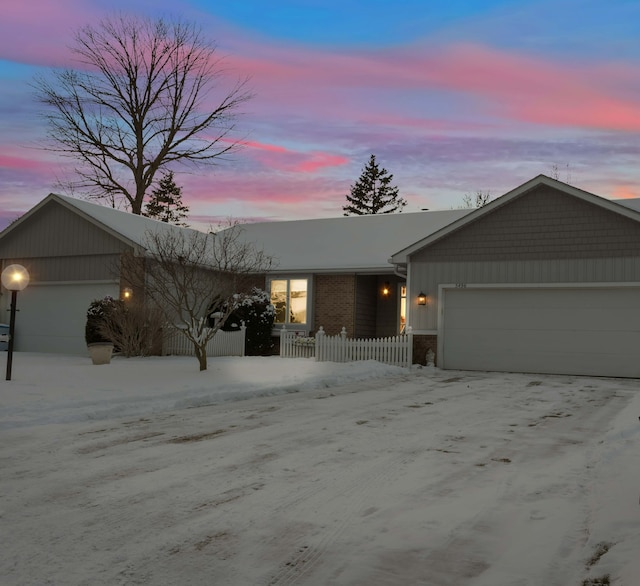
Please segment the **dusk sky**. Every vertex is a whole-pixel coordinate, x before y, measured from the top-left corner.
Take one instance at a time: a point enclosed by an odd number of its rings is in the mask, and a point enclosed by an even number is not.
[[[607,198],[640,197],[640,0],[451,0],[440,2],[421,0],[379,1],[330,0],[238,1],[170,0],[3,0],[0,10],[0,230],[52,191],[64,192],[55,184],[69,175],[73,163],[37,148],[47,131],[30,85],[34,76],[53,66],[73,65],[69,49],[75,29],[118,11],[145,16],[176,16],[197,22],[225,58],[229,88],[238,77],[249,76],[254,99],[244,104],[236,136],[246,144],[233,158],[208,169],[174,168],[193,227],[205,227],[227,217],[275,220],[341,216],[346,195],[372,153],[391,174],[408,204],[404,211],[460,207],[464,195],[482,190],[498,196],[541,173],[551,175],[555,164],[560,179]]]

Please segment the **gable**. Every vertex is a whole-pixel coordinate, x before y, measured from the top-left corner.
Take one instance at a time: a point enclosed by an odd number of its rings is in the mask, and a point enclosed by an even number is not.
[[[595,258],[640,256],[640,223],[622,215],[548,185],[541,184],[532,189],[453,231],[414,254],[412,260],[449,261],[524,260],[562,258]]]
[[[48,202],[2,237],[0,241],[0,258],[25,258],[109,254],[121,252],[125,247],[124,243],[84,218],[53,200]]]

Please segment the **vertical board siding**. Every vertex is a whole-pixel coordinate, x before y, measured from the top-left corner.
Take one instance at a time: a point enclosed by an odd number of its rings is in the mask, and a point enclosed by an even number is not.
[[[376,336],[376,317],[379,285],[377,277],[370,275],[357,275],[356,280],[355,319],[355,329],[356,335],[364,337]]]
[[[119,279],[120,256],[116,254],[69,256],[37,258],[10,258],[11,263],[15,262],[26,267],[29,272],[32,283],[75,282],[90,281],[115,280]],[[7,259],[4,264],[9,264]]]
[[[32,216],[3,238],[0,256],[7,258],[18,255],[25,258],[36,257],[71,256],[78,255],[78,250],[87,255],[98,254],[106,254],[123,251],[126,246],[119,240],[102,229],[56,202],[49,202],[39,213]]]
[[[239,331],[228,331],[218,330],[212,339],[207,344],[206,349],[208,357],[233,356],[245,356],[245,338],[246,328],[242,327]],[[192,342],[186,338],[186,336],[179,331],[180,328],[173,328],[165,335],[163,354],[170,355],[194,356],[194,350]]]

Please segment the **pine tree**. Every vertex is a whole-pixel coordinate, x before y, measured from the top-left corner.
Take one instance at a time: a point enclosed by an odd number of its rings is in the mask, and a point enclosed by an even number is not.
[[[380,168],[376,162],[375,155],[372,154],[369,160],[356,184],[351,186],[350,195],[346,196],[348,204],[343,207],[344,215],[362,215],[401,212],[403,207],[407,205],[406,200],[400,197],[398,187],[390,185],[394,176],[385,169]]]
[[[167,223],[171,223],[180,226],[189,226],[183,220],[189,212],[189,208],[182,203],[182,198],[181,194],[182,188],[177,186],[174,180],[174,175],[172,170],[164,173],[158,184],[158,188],[153,191],[150,200],[146,205],[144,215]]]

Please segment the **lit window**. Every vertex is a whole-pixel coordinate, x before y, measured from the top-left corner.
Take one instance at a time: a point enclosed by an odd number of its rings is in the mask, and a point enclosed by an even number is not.
[[[406,326],[406,308],[407,292],[406,285],[401,285],[400,290],[400,313],[399,317],[400,327],[400,333],[404,333]]]
[[[275,324],[305,324],[307,321],[307,299],[308,279],[279,279],[271,281],[270,286],[271,303],[275,308]]]

